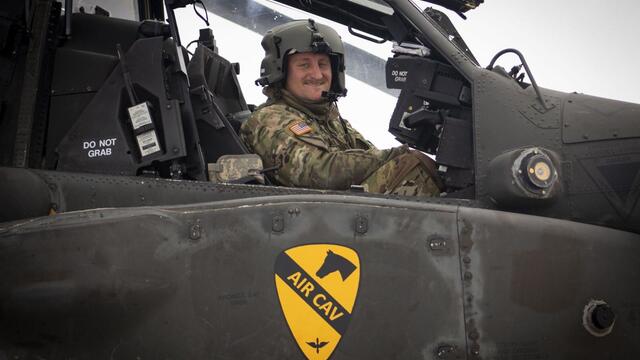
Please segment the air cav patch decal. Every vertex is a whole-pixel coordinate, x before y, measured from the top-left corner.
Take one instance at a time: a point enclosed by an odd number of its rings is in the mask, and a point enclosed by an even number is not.
[[[311,244],[291,248],[279,254],[275,264],[275,282],[279,300],[286,321],[297,344],[307,359],[320,360],[328,359],[334,351],[347,329],[356,299],[360,280],[360,261],[358,255],[353,249],[343,246],[331,244]]]

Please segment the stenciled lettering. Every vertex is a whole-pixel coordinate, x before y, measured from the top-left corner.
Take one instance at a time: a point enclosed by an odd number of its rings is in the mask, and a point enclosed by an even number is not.
[[[113,148],[116,144],[117,138],[105,138],[102,139],[83,141],[83,150],[88,150],[86,154],[90,158],[110,156],[113,154]]]

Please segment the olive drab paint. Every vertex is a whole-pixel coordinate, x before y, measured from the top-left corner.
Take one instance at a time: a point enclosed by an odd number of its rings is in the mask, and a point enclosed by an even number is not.
[[[360,260],[358,254],[352,249],[344,246],[332,244],[312,244],[294,247],[284,251],[277,256],[274,270],[276,290],[284,317],[294,339],[307,359],[328,359],[335,350],[347,330],[354,308],[360,281]]]

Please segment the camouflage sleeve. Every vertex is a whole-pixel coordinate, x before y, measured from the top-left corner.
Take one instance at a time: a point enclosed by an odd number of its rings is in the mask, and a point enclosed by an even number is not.
[[[356,149],[344,151],[333,150],[318,136],[314,136],[313,132],[298,137],[287,127],[292,123],[301,119],[298,115],[289,111],[284,111],[276,106],[271,106],[255,113],[243,126],[241,130],[241,136],[248,146],[263,159],[265,167],[280,166],[271,176],[278,183],[286,186],[341,190],[348,189],[351,184],[359,184],[385,162],[408,151],[403,147],[384,150],[372,149],[368,150]]]
[[[363,135],[362,135],[354,128],[351,125],[346,119],[343,119],[350,136],[354,139],[354,142],[358,148],[361,148],[366,150],[369,149],[376,149],[376,147],[369,141],[365,139]]]

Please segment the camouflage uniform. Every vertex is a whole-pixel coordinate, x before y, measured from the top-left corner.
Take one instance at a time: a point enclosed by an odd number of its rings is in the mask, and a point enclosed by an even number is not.
[[[432,196],[439,194],[439,186],[432,160],[423,155],[404,146],[382,150],[376,148],[344,120],[340,118],[336,104],[331,102],[317,103],[304,102],[294,97],[285,90],[266,87],[265,93],[270,99],[259,107],[241,127],[241,137],[250,150],[259,155],[263,160],[265,168],[279,167],[268,176],[274,183],[286,186],[341,190],[346,190],[352,185],[362,184],[369,192],[392,194]]]

